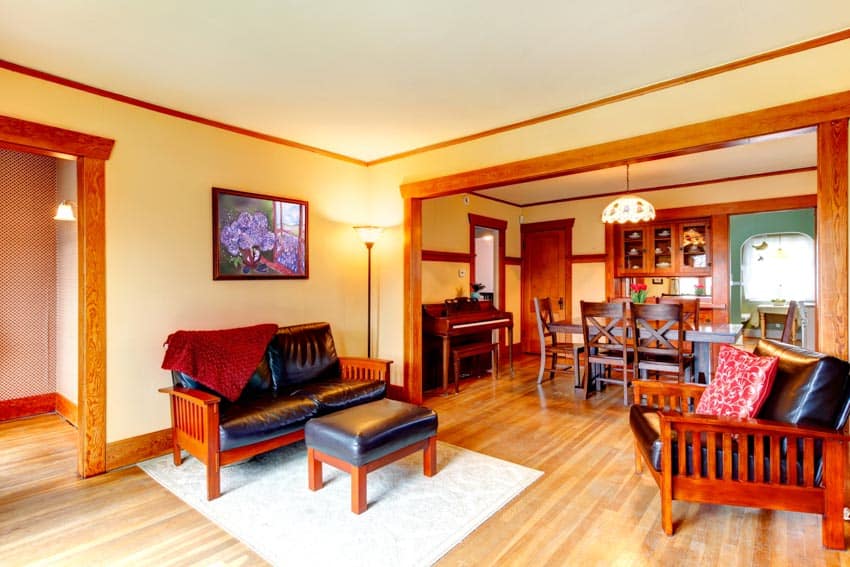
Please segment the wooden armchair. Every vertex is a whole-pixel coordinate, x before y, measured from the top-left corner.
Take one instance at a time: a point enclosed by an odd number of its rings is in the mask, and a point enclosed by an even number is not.
[[[761,352],[780,355],[779,370],[772,389],[758,419],[740,419],[698,415],[693,413],[705,388],[701,385],[638,381],[633,384],[635,405],[630,409],[630,424],[635,440],[636,470],[641,473],[644,462],[660,489],[662,528],[666,534],[673,535],[672,500],[679,500],[821,514],[822,518],[822,543],[827,548],[844,549],[843,503],[847,437],[842,432],[850,406],[850,386],[847,363],[831,357],[770,341],[760,341]],[[779,420],[783,412],[806,416],[792,423]]]

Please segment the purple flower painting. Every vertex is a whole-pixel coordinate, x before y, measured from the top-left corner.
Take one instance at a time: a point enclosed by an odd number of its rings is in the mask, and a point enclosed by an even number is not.
[[[307,265],[307,202],[247,193],[213,187],[213,215],[214,279],[279,278],[306,278],[308,274]]]

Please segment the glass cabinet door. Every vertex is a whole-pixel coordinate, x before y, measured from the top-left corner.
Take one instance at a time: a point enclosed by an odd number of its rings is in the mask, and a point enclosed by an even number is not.
[[[674,238],[672,225],[654,225],[652,229],[653,240],[652,245],[653,271],[658,272],[668,272],[674,270],[673,259]]]
[[[623,270],[628,273],[645,271],[647,267],[646,260],[646,227],[622,227],[622,246]]]
[[[706,272],[710,271],[709,262],[709,253],[710,248],[708,228],[708,223],[705,221],[695,221],[681,224],[679,233],[681,254],[680,255],[680,263],[679,269],[688,272]]]

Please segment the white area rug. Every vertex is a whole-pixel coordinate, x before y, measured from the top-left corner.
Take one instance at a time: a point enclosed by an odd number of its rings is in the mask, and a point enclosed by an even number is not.
[[[170,455],[140,463],[140,468],[176,495],[275,565],[350,565],[403,567],[433,564],[484,521],[537,479],[542,472],[438,441],[438,473],[429,479],[422,474],[422,453],[418,452],[368,475],[368,510],[359,516],[350,512],[350,480],[348,475],[328,465],[323,466],[325,487],[313,493],[307,487],[306,447],[300,442],[222,469],[222,496],[210,502],[205,497],[205,468],[196,458],[188,457],[179,468],[174,466]]]

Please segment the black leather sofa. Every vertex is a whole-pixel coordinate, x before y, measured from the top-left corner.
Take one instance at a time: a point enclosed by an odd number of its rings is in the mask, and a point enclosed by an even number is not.
[[[231,402],[195,381],[192,377],[178,371],[172,371],[173,387],[159,390],[169,394],[171,402],[174,465],[180,465],[183,460],[181,450],[185,450],[207,465],[207,495],[210,500],[220,496],[220,467],[304,439],[304,425],[309,419],[382,398],[386,395],[391,360],[338,357],[329,323],[309,323],[280,328],[267,346],[262,360],[237,400]]]
[[[779,360],[777,373],[767,398],[756,418],[743,419],[692,414],[705,388],[701,385],[638,381],[634,383],[635,404],[630,408],[630,426],[634,436],[636,467],[640,473],[644,461],[660,489],[662,529],[669,535],[673,535],[672,500],[680,500],[814,513],[822,515],[822,543],[827,548],[844,549],[843,504],[847,439],[843,433],[850,411],[850,366],[846,361],[820,353],[761,338],[754,354],[776,356]]]

